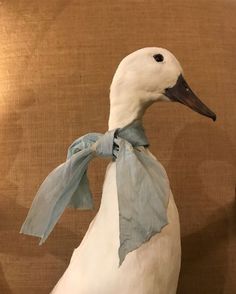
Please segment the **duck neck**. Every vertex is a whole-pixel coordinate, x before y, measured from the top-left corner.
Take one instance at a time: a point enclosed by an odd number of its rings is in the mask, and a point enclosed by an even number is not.
[[[130,124],[134,121],[138,121],[142,124],[142,118],[144,113],[146,109],[150,104],[151,103],[145,103],[141,101],[141,99],[134,98],[134,96],[125,95],[117,94],[117,92],[115,97],[113,92],[111,92],[110,97],[110,111],[108,128],[111,130],[117,128],[122,128]]]
[[[115,129],[118,128],[122,128],[130,124],[134,121],[137,120],[141,122],[143,114],[142,113],[138,107],[129,107],[131,106],[126,107],[125,105],[111,105],[110,108],[109,122],[108,126],[109,130]]]

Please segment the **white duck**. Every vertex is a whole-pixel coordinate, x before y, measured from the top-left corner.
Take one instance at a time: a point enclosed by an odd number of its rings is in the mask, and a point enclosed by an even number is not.
[[[181,261],[180,229],[178,213],[171,190],[167,212],[168,218],[168,225],[137,249],[129,253],[120,267],[118,254],[119,244],[119,216],[116,177],[116,162],[111,162],[107,168],[104,184],[100,209],[91,223],[87,232],[79,247],[74,250],[69,266],[53,290],[51,294],[134,294],[172,294],[176,293]],[[183,78],[182,69],[178,61],[168,50],[160,48],[143,48],[129,55],[122,60],[113,78],[110,91],[110,107],[109,130],[123,127],[136,120],[141,120],[146,108],[156,101],[178,101],[190,107],[196,111],[215,120],[216,116],[195,96]],[[149,154],[153,155],[146,149]]]

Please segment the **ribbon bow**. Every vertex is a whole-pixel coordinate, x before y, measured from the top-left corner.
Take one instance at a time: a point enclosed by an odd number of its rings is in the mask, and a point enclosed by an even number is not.
[[[67,160],[56,168],[49,174],[40,187],[37,193],[24,223],[20,232],[26,234],[36,236],[41,238],[40,245],[46,240],[66,207],[73,207],[83,209],[91,209],[93,205],[91,192],[89,186],[87,175],[87,170],[89,162],[95,157],[110,157],[116,161],[116,176],[119,210],[120,247],[119,252],[120,264],[122,263],[126,255],[131,251],[136,249],[158,232],[168,223],[167,218],[167,208],[170,190],[168,178],[164,169],[160,163],[154,158],[148,154],[143,146],[148,146],[148,142],[142,126],[140,122],[136,121],[131,124],[123,128],[109,131],[104,134],[94,133],[90,133],[74,141],[68,150]]]

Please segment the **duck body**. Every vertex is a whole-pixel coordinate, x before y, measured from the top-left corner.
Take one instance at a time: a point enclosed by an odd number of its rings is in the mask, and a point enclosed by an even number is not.
[[[119,158],[119,153],[123,150],[119,148],[117,160],[109,164],[106,172],[100,208],[79,247],[74,250],[69,266],[50,294],[176,294],[180,266],[181,250],[179,216],[164,168],[157,162],[157,168],[147,164],[144,168],[146,177],[141,169],[137,169],[131,164],[125,170],[128,176],[132,176],[132,168],[137,171],[136,176],[130,177],[126,183],[131,190],[120,189],[118,179],[122,178],[122,168],[116,176]],[[110,114],[108,128],[114,131],[130,124],[137,120],[141,123],[143,114],[148,107],[156,102],[179,102],[199,113],[215,120],[216,116],[192,91],[183,77],[183,70],[178,61],[171,52],[163,48],[151,47],[138,50],[125,57],[119,65],[113,78],[110,90]],[[124,260],[120,258],[120,249],[124,244],[121,233],[124,228],[123,226],[121,231],[119,225],[124,215],[126,219],[125,227],[128,231],[125,241],[137,242],[137,232],[143,233],[143,226],[147,217],[150,221],[147,233],[154,233],[146,236],[153,236],[142,240],[139,244],[126,252]],[[22,232],[44,238],[45,230],[42,236],[31,229],[32,218],[28,218],[29,227]],[[142,152],[146,152],[144,161],[149,162],[148,156],[154,157],[145,145],[134,148],[143,148]],[[162,214],[167,218],[160,230],[149,230],[163,220]],[[127,214],[122,214],[118,204],[122,196],[122,208],[126,210]],[[160,203],[165,203],[164,212],[160,214]],[[131,229],[126,225],[129,221],[135,224]],[[139,178],[146,179],[147,186],[143,185]],[[159,201],[164,190],[165,202]],[[147,181],[152,174],[156,177],[153,181]],[[33,219],[36,228],[40,222]],[[155,173],[159,167],[162,173]],[[134,192],[130,198],[128,191]],[[134,222],[135,216],[138,216],[138,221]],[[145,210],[145,207],[157,208]],[[116,141],[112,141],[112,149]],[[39,212],[39,220],[43,222]],[[167,181],[158,181],[163,178]],[[135,184],[131,187],[132,180]],[[136,192],[139,197],[135,198]],[[129,200],[129,205],[125,205]],[[43,203],[42,207],[47,204]]]
[[[87,232],[79,247],[74,250],[69,266],[51,293],[53,294],[128,294],[132,293],[139,294],[175,294],[177,286],[180,267],[181,252],[180,237],[180,229],[178,212],[174,200],[173,196],[170,189],[169,201],[167,213],[168,217],[168,224],[163,228],[161,232],[155,235],[141,246],[127,255],[123,263],[119,267],[119,260],[118,251],[120,243],[119,238],[119,216],[118,201],[116,179],[116,162],[111,162],[107,168],[104,184],[100,209],[94,219],[91,223]],[[153,156],[147,149],[150,156]]]

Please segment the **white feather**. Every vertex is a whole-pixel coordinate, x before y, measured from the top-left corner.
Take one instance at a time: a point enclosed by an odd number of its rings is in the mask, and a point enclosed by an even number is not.
[[[119,242],[119,216],[116,177],[116,163],[114,162],[108,165],[105,178],[100,209],[91,223],[87,232],[79,247],[74,250],[69,266],[53,290],[51,294],[134,294],[176,294],[180,265],[181,251],[179,217],[171,190],[168,207],[168,220],[169,224],[162,229],[161,233],[154,235],[151,239],[136,250],[128,254],[120,267],[118,254]],[[126,57],[120,64],[112,82],[110,95],[111,107],[109,123],[109,129],[122,127],[136,119],[141,119],[146,107],[156,101],[169,100],[162,95],[164,89],[174,85],[182,70],[178,62],[170,52],[161,48],[146,48],[137,51]],[[164,58],[164,64],[158,64],[153,58],[153,54],[162,53]],[[152,157],[151,153],[147,150]]]

